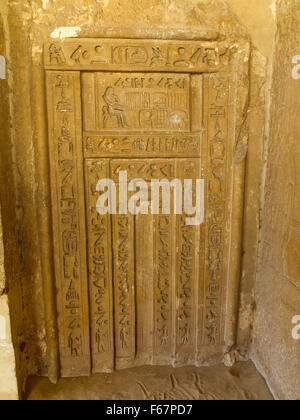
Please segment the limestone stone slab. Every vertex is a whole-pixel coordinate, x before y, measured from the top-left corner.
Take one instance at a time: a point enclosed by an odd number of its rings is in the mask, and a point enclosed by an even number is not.
[[[178,40],[68,39],[45,45],[45,65],[47,76],[49,141],[56,278],[58,328],[61,372],[62,376],[86,375],[91,371],[96,373],[145,364],[199,365],[221,360],[234,343],[234,334],[238,301],[237,296],[240,256],[241,219],[243,203],[243,163],[247,150],[247,138],[242,126],[248,83],[241,84],[239,78],[246,76],[249,48],[244,42],[238,51],[234,45],[224,50],[223,42],[210,47]],[[134,216],[129,214],[101,217],[97,216],[96,201],[99,196],[96,186],[99,179],[110,177],[118,183],[118,173],[127,170],[129,180],[139,177],[150,183],[152,179],[205,179],[205,218],[202,227],[186,226],[185,217],[173,216]],[[102,53],[102,60],[94,55]]]
[[[137,39],[133,40],[115,39],[66,39],[63,41],[49,41],[45,46],[44,55],[46,69],[56,69],[83,70],[85,69],[100,70],[130,71],[134,69],[140,71],[168,71],[185,72],[187,69],[194,72],[213,72],[218,70],[228,63],[228,45],[219,43],[215,43],[191,41],[145,40]]]

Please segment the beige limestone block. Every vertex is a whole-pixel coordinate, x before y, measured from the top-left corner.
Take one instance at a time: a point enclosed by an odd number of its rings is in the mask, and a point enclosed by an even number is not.
[[[15,369],[15,360],[14,351],[11,339],[10,322],[9,314],[8,301],[7,296],[2,296],[0,299],[0,400],[13,400],[18,399],[18,395],[16,378]]]
[[[266,175],[264,188],[260,256],[255,294],[256,313],[255,317],[253,355],[255,361],[268,378],[270,386],[279,399],[292,400],[300,398],[300,372],[299,368],[300,352],[300,341],[293,336],[293,319],[300,314],[299,249],[300,245],[299,188],[300,183],[299,160],[300,153],[299,142],[300,80],[293,77],[294,58],[300,53],[300,9],[298,0],[278,0],[277,5],[277,31],[273,81],[270,127],[270,136],[268,148]]]

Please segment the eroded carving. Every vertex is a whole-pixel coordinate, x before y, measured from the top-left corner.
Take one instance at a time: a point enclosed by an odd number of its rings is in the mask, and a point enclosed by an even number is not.
[[[83,81],[84,127],[85,131],[146,131],[190,131],[190,80],[189,75],[163,74],[133,74],[112,73],[83,73]]]
[[[46,46],[45,53],[45,66],[50,69],[59,67],[63,65],[70,68],[83,69],[90,68],[102,70],[125,70],[129,71],[132,69],[143,71],[170,71],[183,72],[187,70],[194,72],[213,72],[228,64],[230,52],[226,43],[216,43],[189,41],[138,40],[124,40],[102,39],[100,42],[96,39],[67,39],[63,42],[55,41]]]
[[[207,209],[207,223],[206,227],[207,235],[206,255],[205,296],[204,335],[204,343],[209,346],[215,346],[220,343],[221,335],[221,303],[222,284],[224,273],[224,255],[226,208],[226,188],[227,182],[226,177],[227,173],[226,164],[227,155],[228,109],[228,82],[223,75],[213,75],[207,77],[206,82],[209,87],[208,94],[208,119],[207,123],[208,129],[207,136],[208,164],[207,179],[208,198]]]
[[[171,387],[167,390],[162,392],[160,391],[150,391],[145,383],[142,382],[138,382],[138,386],[139,386],[142,392],[143,396],[145,400],[152,400],[156,401],[165,400],[199,400],[208,401],[219,400],[218,395],[207,391],[203,385],[203,382],[199,374],[194,373],[191,380],[180,381],[175,375],[170,375],[170,381]]]
[[[110,157],[118,155],[127,157],[132,156],[138,156],[145,155],[161,157],[163,155],[176,157],[180,153],[186,156],[192,155],[190,156],[200,155],[201,140],[201,136],[197,134],[169,135],[162,135],[158,134],[146,135],[143,134],[139,135],[91,135],[93,134],[84,136],[85,152],[85,157]]]
[[[51,126],[49,143],[52,169],[52,194],[55,249],[56,255],[55,264],[58,295],[57,302],[58,310],[61,365],[62,373],[67,376],[71,374],[73,363],[72,359],[79,359],[79,364],[74,372],[88,374],[90,370],[89,351],[89,336],[87,327],[88,319],[87,290],[83,285],[87,278],[85,259],[86,251],[84,244],[85,238],[85,232],[82,226],[82,219],[84,215],[82,211],[83,195],[83,173],[80,169],[83,162],[78,161],[81,151],[79,144],[79,139],[81,127],[77,122],[77,115],[81,113],[79,98],[75,96],[76,87],[78,94],[79,82],[79,76],[72,73],[52,73],[47,75],[49,120]]]
[[[171,41],[85,40],[72,39],[49,44],[45,56],[47,69],[60,68],[73,71],[48,72],[49,122],[55,240],[57,245],[56,274],[59,293],[58,306],[62,363],[62,371],[70,372],[78,359],[78,375],[89,371],[91,360],[94,373],[129,367],[141,362],[163,364],[174,363],[180,365],[203,362],[203,351],[219,360],[224,346],[225,300],[229,271],[230,231],[232,223],[233,177],[232,162],[242,163],[246,153],[246,143],[235,139],[236,92],[229,64],[226,46],[222,44]],[[205,180],[205,222],[201,227],[186,225],[186,208],[183,215],[141,214],[134,216],[124,209],[117,215],[100,215],[97,210],[97,185],[100,180],[110,178],[116,182],[117,198],[122,187],[119,183],[119,173],[126,170],[129,181],[136,178],[143,179],[149,187],[153,179]],[[176,378],[172,378],[172,389],[165,396],[184,396]],[[85,228],[87,232],[88,251],[85,248]],[[195,388],[200,392],[200,384],[196,377]],[[144,396],[152,395],[144,385]],[[163,199],[158,206],[163,210]]]
[[[89,273],[90,295],[90,307],[91,339],[93,358],[93,369],[94,373],[113,370],[114,366],[114,347],[113,314],[113,302],[112,297],[113,289],[112,274],[111,251],[111,221],[109,215],[102,216],[97,212],[96,207],[98,196],[96,189],[97,184],[101,178],[109,178],[109,162],[104,160],[98,161],[86,160],[86,182],[87,188],[86,192],[87,214],[88,237]]]

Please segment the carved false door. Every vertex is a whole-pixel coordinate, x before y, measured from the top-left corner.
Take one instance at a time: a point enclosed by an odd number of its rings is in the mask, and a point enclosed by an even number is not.
[[[237,296],[231,296],[235,280],[230,277],[234,169],[232,159],[235,131],[233,96],[237,94],[232,73],[220,70],[221,63],[216,48],[207,48],[215,61],[209,60],[207,51],[197,42],[181,43],[173,41],[131,41],[129,46],[122,41],[105,40],[100,49],[97,40],[81,40],[85,47],[74,48],[77,41],[67,40],[61,44],[49,44],[46,54],[49,138],[53,223],[53,233],[57,302],[58,342],[61,376],[77,376],[146,364],[198,365],[220,360],[227,348],[233,344],[230,334],[232,312]],[[128,183],[134,179],[143,179],[150,185],[152,179],[205,179],[205,220],[201,226],[187,226],[185,214],[133,215],[125,208],[115,215],[100,215],[97,210],[97,183],[103,179],[113,179],[117,186],[117,198],[122,187],[119,176],[126,170]]]

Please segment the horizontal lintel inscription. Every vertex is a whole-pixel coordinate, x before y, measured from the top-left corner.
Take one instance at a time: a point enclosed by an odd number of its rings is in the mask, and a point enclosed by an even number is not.
[[[228,64],[228,57],[229,49],[226,43],[187,41],[145,40],[87,39],[68,38],[60,41],[54,40],[46,43],[44,52],[45,66],[47,69],[98,70],[120,70],[129,71],[133,69],[143,71],[162,71],[185,72],[213,72],[218,71]]]
[[[201,137],[199,134],[181,134],[167,135],[163,134],[137,135],[89,135],[88,133],[84,135],[84,149],[85,157],[107,156],[108,157],[118,155],[140,156],[142,155],[151,156],[160,156],[164,155],[171,156],[177,156],[179,152],[184,155],[200,155]]]

